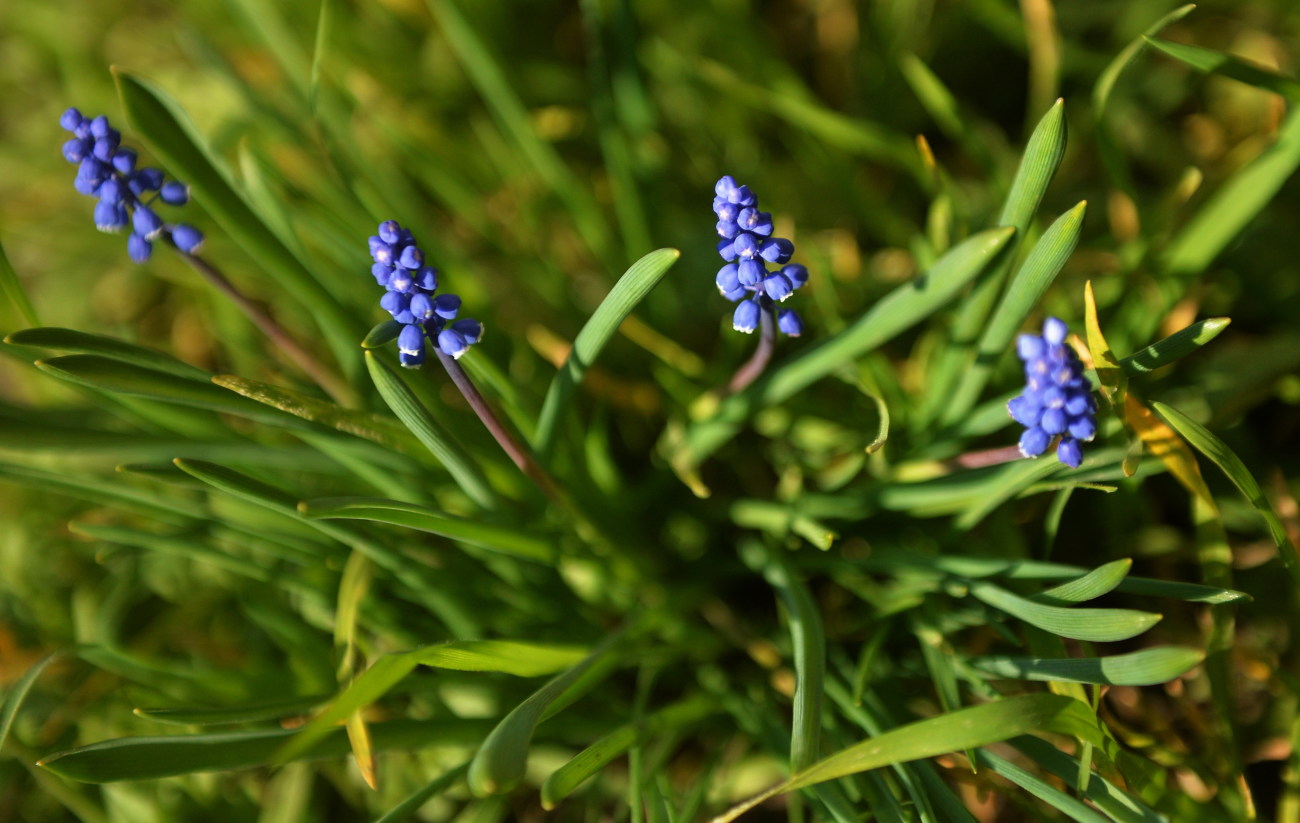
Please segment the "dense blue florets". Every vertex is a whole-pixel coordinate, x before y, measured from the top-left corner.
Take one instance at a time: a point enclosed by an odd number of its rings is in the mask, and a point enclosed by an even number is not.
[[[716,183],[713,209],[718,219],[716,230],[720,238],[717,249],[726,263],[717,274],[716,285],[725,298],[738,303],[733,318],[733,329],[749,334],[759,327],[762,311],[773,307],[773,303],[783,301],[808,281],[808,271],[803,265],[788,263],[794,251],[794,244],[787,239],[771,237],[773,225],[770,213],[759,211],[757,199],[747,186],[740,185],[728,174]],[[780,308],[777,312],[777,329],[789,336],[800,336],[804,324],[794,311]],[[777,271],[768,271],[767,264],[781,266]]]
[[[1026,384],[1023,394],[1008,401],[1008,411],[1015,420],[1026,428],[1019,442],[1019,450],[1025,457],[1037,457],[1045,451],[1054,437],[1060,436],[1056,454],[1061,463],[1077,468],[1082,462],[1082,443],[1092,441],[1096,432],[1096,404],[1091,385],[1083,372],[1083,366],[1076,353],[1065,341],[1068,331],[1066,324],[1057,318],[1048,318],[1044,323],[1042,336],[1023,334],[1017,339],[1017,352],[1024,365]]]
[[[99,198],[93,213],[97,229],[107,232],[117,232],[130,225],[127,247],[132,261],[143,262],[150,257],[154,239],[167,235],[179,250],[187,254],[196,253],[203,241],[203,234],[193,227],[185,224],[167,225],[151,207],[157,199],[169,205],[182,205],[189,200],[188,187],[175,181],[165,182],[163,173],[154,167],[136,168],[137,152],[120,144],[120,133],[111,127],[105,115],[87,119],[75,108],[70,108],[60,117],[60,125],[74,136],[63,145],[62,151],[66,161],[79,165],[74,186],[79,193]]]
[[[400,363],[406,367],[419,367],[425,360],[427,338],[432,339],[443,353],[457,359],[482,338],[483,325],[472,319],[455,319],[461,304],[460,298],[453,294],[434,295],[438,285],[438,271],[425,263],[425,256],[410,232],[391,219],[380,224],[377,235],[369,237],[370,252],[374,262],[371,271],[377,282],[388,290],[379,303],[403,328],[398,337]]]

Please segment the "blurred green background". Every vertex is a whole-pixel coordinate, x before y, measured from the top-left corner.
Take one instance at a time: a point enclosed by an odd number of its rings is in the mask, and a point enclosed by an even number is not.
[[[111,66],[149,78],[179,102],[259,210],[354,317],[357,338],[382,317],[363,242],[379,219],[395,218],[412,229],[470,315],[488,322],[483,350],[522,391],[540,396],[571,339],[626,265],[656,247],[679,247],[684,256],[611,346],[585,387],[583,408],[598,418],[615,470],[642,496],[626,510],[655,521],[656,539],[689,559],[713,550],[713,520],[654,455],[662,428],[748,356],[752,340],[730,332],[730,305],[716,295],[711,188],[727,172],[754,188],[815,278],[798,301],[812,340],[837,330],[967,234],[993,225],[1026,136],[1054,99],[1064,97],[1071,142],[1041,215],[1090,202],[1084,238],[1042,306],[1081,332],[1083,282],[1093,280],[1111,344],[1123,354],[1203,317],[1232,316],[1230,331],[1193,359],[1153,378],[1149,390],[1201,419],[1238,451],[1295,528],[1300,435],[1300,187],[1290,180],[1204,270],[1173,271],[1167,252],[1195,212],[1276,141],[1288,106],[1280,94],[1196,71],[1148,48],[1119,77],[1100,125],[1094,97],[1102,70],[1144,30],[1179,4],[1144,0],[880,0],[481,2],[334,0],[322,39],[319,2],[8,0],[0,5],[0,239],[43,325],[96,331],[153,346],[204,368],[306,389],[307,384],[236,311],[162,248],[142,267],[127,260],[124,238],[94,231],[91,201],[74,193],[57,117],[68,106],[106,115],[148,157],[118,105]],[[112,637],[144,649],[190,650],[227,666],[275,660],[275,650],[247,650],[211,582],[159,564],[126,585],[100,563],[102,546],[66,530],[69,518],[101,516],[71,499],[0,482],[0,689],[50,649]],[[1240,755],[1266,818],[1280,794],[1296,709],[1295,598],[1249,508],[1219,476],[1210,476],[1232,538],[1233,585],[1255,597],[1239,611],[1232,657]],[[826,489],[838,474],[863,471],[880,416],[864,395],[833,384],[756,421],[777,446],[733,443],[705,473],[720,498],[769,493],[768,460]],[[1089,566],[1136,555],[1146,576],[1200,580],[1187,497],[1169,477],[1154,477],[1138,493],[1073,497],[1051,557]],[[111,678],[65,666],[0,764],[0,819],[70,820],[85,799],[20,765],[31,749],[139,732]],[[1217,742],[1202,678],[1115,699],[1126,742],[1175,772],[1178,792],[1210,802]],[[1161,38],[1233,53],[1288,75],[1296,70],[1300,7],[1290,0],[1211,0],[1161,33]],[[83,395],[32,370],[30,353],[5,346],[0,366],[0,454],[65,473],[82,464],[24,449],[19,422],[36,418],[77,426]],[[870,361],[894,419],[887,455],[898,458],[925,441],[927,386],[923,362],[945,333],[942,321],[901,337]],[[253,819],[254,793],[224,808],[216,779],[184,790],[112,787],[112,820]],[[205,216],[201,200],[183,210],[209,237],[205,254],[295,333],[327,353],[311,317]],[[1044,503],[1008,511],[982,528],[975,553],[1022,554],[1041,532]],[[906,512],[877,511],[875,520],[836,524],[850,550],[876,538],[931,540]],[[336,774],[339,812],[318,801],[311,819],[344,820],[374,804]],[[1041,819],[1043,810],[976,800],[980,778],[970,777],[966,794],[984,820]],[[1200,611],[1174,603],[1159,630],[1170,643],[1196,636]],[[13,304],[0,300],[0,332],[30,325]],[[1006,430],[968,445],[991,448],[1012,442]],[[1002,364],[997,391],[1015,387],[1014,365]]]

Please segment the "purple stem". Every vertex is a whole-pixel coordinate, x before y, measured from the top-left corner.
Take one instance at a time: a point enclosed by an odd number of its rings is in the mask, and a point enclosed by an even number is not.
[[[345,406],[354,406],[357,398],[348,384],[328,369],[295,341],[260,305],[242,294],[216,267],[200,257],[180,250],[174,243],[169,231],[162,234],[165,240],[199,275],[231,300],[241,312],[291,360],[337,402]]]
[[[760,307],[760,334],[758,346],[749,360],[737,370],[722,395],[724,396],[738,392],[746,387],[761,375],[773,354],[775,342],[775,321],[772,300],[765,295],[760,295],[758,299]]]

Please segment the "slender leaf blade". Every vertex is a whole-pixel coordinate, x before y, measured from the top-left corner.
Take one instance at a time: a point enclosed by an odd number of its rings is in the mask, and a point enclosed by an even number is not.
[[[1067,608],[1036,603],[985,581],[973,581],[970,588],[971,594],[988,605],[1053,634],[1073,639],[1101,642],[1125,640],[1145,632],[1162,619],[1160,614],[1125,609]]]
[[[1232,321],[1227,317],[1218,317],[1199,321],[1120,360],[1119,365],[1130,377],[1154,371],[1189,355],[1218,336]]]
[[[1111,685],[1142,686],[1164,683],[1183,675],[1205,659],[1204,651],[1187,647],[1166,646],[1144,649],[1136,652],[1104,657],[1046,659],[1003,656],[976,658],[970,661],[973,667],[992,676],[1038,681],[1104,684]]]

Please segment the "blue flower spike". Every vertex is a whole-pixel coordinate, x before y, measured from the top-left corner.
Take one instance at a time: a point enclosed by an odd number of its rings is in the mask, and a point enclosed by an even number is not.
[[[794,252],[794,244],[788,239],[771,236],[775,228],[770,213],[760,211],[757,198],[748,187],[737,183],[731,175],[725,175],[716,183],[713,209],[717,217],[718,253],[726,263],[716,276],[716,285],[723,296],[737,305],[733,319],[733,329],[747,334],[759,329],[762,314],[773,315],[775,303],[783,302],[808,281],[807,269],[801,265],[788,263]],[[805,328],[797,312],[782,308],[776,315],[776,328],[786,336],[797,337]],[[769,263],[778,267],[775,271],[769,269]]]
[[[121,134],[112,128],[105,114],[87,119],[77,108],[69,108],[60,116],[59,125],[74,136],[62,146],[62,153],[67,162],[79,165],[73,187],[81,194],[98,198],[93,214],[96,227],[103,232],[118,232],[128,227],[134,228],[127,238],[127,252],[134,262],[143,263],[151,256],[153,242],[160,237],[169,237],[179,250],[187,254],[195,254],[203,242],[203,234],[190,225],[165,223],[152,207],[156,200],[169,205],[182,205],[189,200],[188,187],[178,182],[165,182],[162,172],[154,168],[136,169],[137,153],[132,149],[120,145]]]
[[[1083,365],[1074,350],[1066,342],[1068,328],[1062,320],[1049,317],[1044,322],[1041,335],[1023,334],[1016,340],[1017,353],[1024,365],[1026,384],[1023,393],[1009,401],[1007,407],[1012,418],[1025,428],[1019,442],[1019,452],[1026,457],[1037,457],[1043,454],[1057,437],[1057,459],[1064,464],[1077,469],[1083,458],[1082,444],[1095,438],[1097,406],[1091,385],[1083,372]]]
[[[456,319],[461,305],[460,296],[448,293],[434,295],[438,285],[438,271],[425,263],[425,255],[410,232],[391,219],[380,224],[376,235],[369,237],[369,250],[374,263],[370,272],[386,290],[379,303],[403,328],[398,336],[399,360],[403,367],[417,368],[425,361],[428,342],[432,341],[444,355],[458,359],[483,337],[483,325],[470,318]]]

